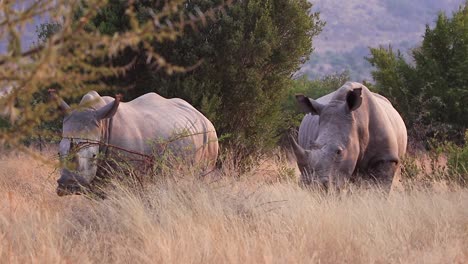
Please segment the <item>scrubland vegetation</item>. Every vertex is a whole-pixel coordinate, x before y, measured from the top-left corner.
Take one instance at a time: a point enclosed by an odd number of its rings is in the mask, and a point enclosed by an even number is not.
[[[24,154],[12,153],[0,156],[0,263],[84,263],[95,262],[130,263],[344,263],[466,263],[468,259],[468,191],[456,185],[430,180],[424,185],[419,181],[405,180],[406,190],[386,196],[373,189],[352,187],[342,194],[325,194],[300,188],[291,172],[295,168],[284,158],[270,158],[247,174],[231,177],[237,172],[228,166],[214,174],[201,179],[186,170],[167,172],[142,188],[132,184],[117,183],[109,189],[107,200],[95,200],[80,196],[58,197],[55,193],[57,172],[52,165],[46,165]],[[43,156],[54,159],[53,155],[43,153]]]
[[[350,78],[349,71],[320,79],[292,78],[313,50],[313,40],[322,30],[325,23],[307,0],[195,1],[43,1],[21,11],[9,2],[0,2],[0,40],[8,40],[8,51],[0,57],[0,263],[313,263],[468,263],[468,139],[466,118],[468,11],[466,4],[450,17],[440,14],[434,28],[428,27],[421,48],[413,51],[414,64],[390,47],[373,48],[368,61],[376,67],[373,73],[374,85],[366,84],[372,90],[387,96],[404,118],[410,133],[410,152],[403,163],[402,188],[387,195],[366,186],[349,186],[339,193],[325,193],[300,187],[297,182],[298,172],[294,161],[280,150],[271,154],[272,149],[288,145],[281,141],[290,130],[297,127],[303,115],[296,106],[293,95],[300,92],[315,98],[333,91]],[[123,92],[127,101],[147,92],[156,92],[168,97],[179,97],[188,101],[213,121],[220,137],[221,153],[218,169],[202,178],[190,168],[165,170],[132,178],[132,173],[122,173],[118,167],[112,176],[131,180],[114,182],[106,187],[106,199],[95,199],[85,195],[58,197],[55,192],[58,171],[56,150],[44,150],[37,154],[42,160],[28,154],[26,145],[47,142],[53,146],[60,137],[60,122],[62,115],[45,97],[49,88],[56,89],[59,95],[76,103],[88,90],[98,90],[103,96]],[[53,21],[38,27],[38,46],[22,51],[21,29],[37,15],[49,16]]]
[[[348,70],[353,80],[361,81],[363,80],[372,81],[371,71],[373,70],[371,64],[361,58],[370,55],[368,47],[386,46],[390,45],[395,49],[401,50],[403,55],[407,55],[413,49],[418,47],[426,25],[434,26],[437,15],[441,10],[449,16],[466,0],[379,0],[357,1],[327,0],[314,0],[314,10],[319,11],[323,20],[327,22],[322,33],[314,40],[315,51],[301,71],[311,78],[319,78],[337,72]]]

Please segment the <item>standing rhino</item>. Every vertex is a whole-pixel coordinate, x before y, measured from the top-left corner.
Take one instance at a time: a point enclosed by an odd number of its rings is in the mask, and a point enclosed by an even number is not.
[[[79,193],[81,188],[89,186],[95,177],[98,170],[98,155],[105,156],[118,152],[129,160],[140,159],[160,155],[167,150],[164,146],[168,148],[174,156],[192,164],[203,164],[211,167],[215,164],[218,153],[218,138],[213,124],[204,116],[186,101],[177,98],[167,99],[155,93],[148,93],[126,103],[120,102],[119,95],[115,99],[106,96],[102,97],[95,91],[88,92],[82,99],[78,108],[72,111],[68,105],[51,91],[52,98],[56,100],[60,109],[64,112],[68,112],[63,121],[63,137],[59,146],[59,153],[62,165],[61,175],[58,181],[57,195],[61,196],[68,194]]]
[[[354,181],[360,178],[377,183],[382,189],[389,191],[395,176],[400,172],[399,166],[402,156],[406,153],[407,141],[407,130],[401,117],[386,98],[371,91],[360,83],[348,82],[337,90],[316,100],[311,99],[302,95],[296,95],[297,101],[306,114],[299,128],[298,144],[293,140],[292,145],[301,174],[301,182],[307,185],[315,183],[326,188],[332,187],[341,188],[345,181]]]

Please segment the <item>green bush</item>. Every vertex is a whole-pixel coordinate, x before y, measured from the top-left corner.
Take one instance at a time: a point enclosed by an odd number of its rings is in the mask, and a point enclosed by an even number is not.
[[[0,121],[0,145],[9,145],[20,149],[24,143],[37,138],[44,139],[46,134],[51,134],[50,130],[56,127],[53,123],[62,113],[56,110],[57,104],[41,98],[48,88],[55,88],[60,96],[66,98],[81,98],[87,91],[96,90],[100,92],[117,90],[113,82],[122,84],[117,81],[123,76],[129,79],[146,80],[139,75],[131,75],[139,70],[138,65],[145,65],[154,72],[161,71],[168,73],[181,72],[181,67],[168,63],[163,56],[157,53],[152,47],[164,42],[172,42],[168,46],[181,37],[186,28],[220,18],[232,1],[218,1],[220,4],[208,10],[191,13],[184,12],[186,5],[183,1],[138,1],[138,3],[116,0],[109,1],[122,7],[123,12],[115,17],[128,24],[124,31],[105,34],[93,26],[93,22],[106,14],[107,1],[91,0],[49,1],[46,5],[35,3],[25,3],[24,8],[17,9],[12,2],[0,1],[0,13],[8,13],[0,27],[0,41],[6,43],[7,51],[0,56],[1,87],[11,88],[11,92],[0,98],[0,110],[6,117]],[[47,17],[52,21],[60,21],[60,24],[55,23],[39,26],[37,44],[25,50],[21,44],[22,37],[27,29],[27,24],[32,22],[37,15]],[[140,3],[158,6],[147,20],[141,18]],[[126,63],[118,59],[132,51],[141,51],[138,63]],[[123,82],[122,86],[134,86],[130,83]],[[160,84],[151,82],[151,88]]]
[[[443,147],[439,149],[441,152],[446,153],[448,157],[448,161],[449,171],[452,178],[457,181],[465,185],[468,184],[468,130],[465,131],[465,145],[459,146],[451,142],[446,142]]]
[[[424,139],[428,136],[448,139],[459,143],[463,141],[463,134],[468,123],[468,109],[465,105],[468,99],[468,1],[450,18],[443,13],[439,14],[434,29],[427,26],[423,41],[420,47],[413,49],[411,56],[412,62],[407,62],[404,56],[398,51],[393,51],[391,47],[371,48],[371,57],[367,59],[377,69],[371,73],[375,80],[375,89],[380,93],[390,99],[403,116],[411,133],[416,134],[419,139]]]
[[[182,32],[183,37],[168,43],[155,41],[149,46],[140,46],[136,49],[128,49],[112,59],[112,65],[125,65],[132,63],[125,75],[105,79],[104,82],[116,88],[113,92],[123,92],[127,101],[147,92],[155,92],[166,97],[178,97],[186,100],[200,110],[214,123],[219,136],[225,138],[223,145],[235,150],[240,162],[248,156],[272,148],[279,138],[277,132],[283,125],[283,114],[281,110],[281,102],[290,86],[291,76],[309,56],[312,51],[312,38],[319,34],[324,24],[319,18],[319,14],[311,12],[312,4],[305,0],[248,0],[234,2],[217,20],[213,21],[207,17],[208,22],[195,24]],[[117,32],[124,32],[129,29],[129,20],[124,14],[128,2],[115,0],[108,3],[91,22],[89,26],[105,34],[112,35]],[[164,58],[165,63],[184,66],[187,71],[182,74],[158,70],[150,62],[147,53],[149,48]],[[192,0],[185,1],[183,13],[192,14],[215,7],[224,1],[218,0]],[[133,4],[141,24],[162,6],[159,2],[148,1]],[[95,63],[107,63],[109,60],[104,59]]]

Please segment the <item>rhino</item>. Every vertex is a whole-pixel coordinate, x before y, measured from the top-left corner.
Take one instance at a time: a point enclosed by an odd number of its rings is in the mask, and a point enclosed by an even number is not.
[[[59,145],[59,155],[61,162],[61,172],[58,180],[57,194],[61,196],[69,194],[78,194],[91,185],[97,174],[100,160],[104,157],[110,156],[117,153],[129,160],[144,160],[149,157],[162,155],[169,151],[176,157],[182,159],[189,164],[198,165],[202,164],[205,168],[214,167],[218,153],[218,139],[214,126],[206,117],[185,101],[179,98],[167,99],[155,93],[147,93],[129,102],[121,102],[121,97],[100,96],[97,92],[91,91],[84,95],[78,107],[74,110],[52,90],[50,94],[57,104],[58,108],[64,112],[62,139]],[[137,167],[144,164],[132,164]]]
[[[296,101],[306,114],[300,125],[298,135],[298,142],[292,139],[292,147],[297,160],[297,164],[301,173],[300,182],[306,186],[318,186],[325,189],[332,189],[340,190],[346,182],[354,182],[363,180],[375,184],[385,191],[390,191],[393,181],[399,180],[401,159],[405,155],[407,146],[407,132],[405,124],[399,113],[385,97],[371,91],[362,84],[354,82],[348,82],[337,90],[316,100],[307,97],[301,94],[296,95]]]

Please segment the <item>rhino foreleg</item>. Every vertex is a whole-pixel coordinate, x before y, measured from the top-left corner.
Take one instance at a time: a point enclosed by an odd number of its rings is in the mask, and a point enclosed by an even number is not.
[[[394,160],[382,160],[375,163],[371,168],[369,172],[371,180],[381,189],[385,192],[390,192],[392,185],[393,180],[398,170],[398,162]]]

